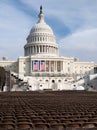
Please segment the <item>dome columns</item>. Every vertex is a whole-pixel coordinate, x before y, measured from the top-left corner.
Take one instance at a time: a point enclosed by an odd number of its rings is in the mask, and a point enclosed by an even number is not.
[[[26,46],[25,49],[25,56],[37,54],[58,54],[58,48],[54,46],[48,45],[41,45],[37,44],[39,45],[35,45],[31,46],[33,45],[29,46]]]
[[[31,35],[33,36],[30,35],[28,36],[27,41],[28,45],[30,43],[42,43],[40,42],[44,43],[48,43],[48,42],[52,44],[52,43],[55,44],[56,40],[54,36],[46,34],[38,34],[36,35]]]

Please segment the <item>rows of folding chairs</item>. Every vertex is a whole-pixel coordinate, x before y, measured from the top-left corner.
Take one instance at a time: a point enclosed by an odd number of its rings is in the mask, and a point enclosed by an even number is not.
[[[97,92],[77,91],[38,91],[31,91],[29,92],[8,92],[0,93],[0,130],[71,130],[92,129],[96,130],[97,128]]]

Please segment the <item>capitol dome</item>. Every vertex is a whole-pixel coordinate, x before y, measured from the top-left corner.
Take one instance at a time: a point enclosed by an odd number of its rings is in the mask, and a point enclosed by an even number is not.
[[[58,55],[58,44],[56,43],[56,39],[54,34],[50,26],[46,24],[46,22],[44,20],[44,15],[42,11],[42,5],[40,8],[40,12],[38,16],[39,18],[38,22],[33,26],[27,38],[27,44],[24,46],[25,56],[33,55],[37,55],[42,54],[49,55],[50,57],[50,55],[54,56]]]
[[[31,28],[30,35],[34,33],[45,33],[49,34],[54,35],[52,30],[51,27],[44,22],[44,19],[36,23],[32,29]]]

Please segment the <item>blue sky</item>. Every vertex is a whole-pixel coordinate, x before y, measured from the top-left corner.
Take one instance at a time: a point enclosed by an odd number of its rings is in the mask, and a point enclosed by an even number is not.
[[[57,42],[59,45],[60,55],[68,57],[76,57],[82,61],[93,61],[97,62],[97,0],[46,0],[0,0],[0,60],[3,56],[7,56],[10,59],[16,60],[19,56],[23,56],[24,54],[24,48],[23,48],[26,43],[26,38],[34,24],[38,21],[38,17],[40,5],[42,5],[46,23],[50,25],[53,30],[55,35],[56,35]]]

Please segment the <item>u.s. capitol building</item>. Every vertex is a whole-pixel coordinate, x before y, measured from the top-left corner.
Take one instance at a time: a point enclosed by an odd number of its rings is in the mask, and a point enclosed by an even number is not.
[[[30,90],[40,90],[47,89],[58,90],[75,89],[73,88],[77,85],[80,85],[80,82],[76,84],[77,81],[85,76],[94,75],[95,71],[97,67],[97,64],[93,62],[80,62],[77,58],[71,57],[67,57],[59,56],[59,49],[58,45],[56,41],[56,38],[51,27],[47,24],[46,23],[44,19],[44,15],[42,11],[42,7],[40,7],[40,12],[38,16],[39,17],[38,21],[32,28],[27,38],[27,42],[24,46],[24,56],[20,56],[17,61],[13,61],[5,60],[0,61],[0,66],[6,67],[5,68],[5,69],[10,70],[11,74],[18,77],[17,78],[22,80],[22,82],[28,82],[26,83],[30,86]],[[83,85],[85,85],[85,82],[83,82]]]

